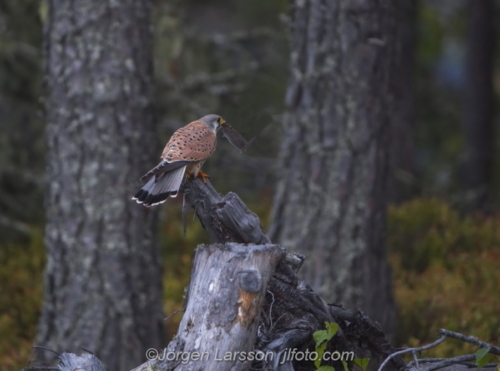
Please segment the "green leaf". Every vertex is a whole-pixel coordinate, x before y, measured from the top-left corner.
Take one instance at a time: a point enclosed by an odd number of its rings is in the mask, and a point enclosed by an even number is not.
[[[335,371],[335,368],[331,366],[323,366],[319,367],[316,371]]]
[[[370,360],[369,358],[362,358],[364,359],[359,358],[355,358],[354,361],[355,364],[362,368],[363,371],[365,371]]]
[[[318,354],[318,358],[314,361],[315,367],[322,370],[322,366],[320,369],[321,362],[328,342],[337,332],[339,327],[337,323],[333,323],[325,322],[326,330],[320,330],[313,333],[313,338],[316,344],[316,351]],[[324,367],[330,367],[329,365]],[[333,368],[330,369],[334,370]]]
[[[493,358],[493,354],[486,354],[478,363],[478,369],[482,368]]]
[[[491,347],[489,345],[488,347],[482,348],[477,351],[474,353],[477,364],[478,363],[482,360],[489,351]]]
[[[328,341],[333,337],[333,334],[330,333],[325,330],[320,330],[313,333],[313,338],[315,342],[317,347],[323,343],[323,342]]]
[[[339,326],[337,323],[333,322],[331,323],[325,322],[325,325],[327,330],[332,336],[336,334],[338,330]]]
[[[319,346],[316,347],[316,351],[318,355],[317,359],[314,362],[315,367],[318,368],[320,367],[327,344],[327,342],[325,342]]]
[[[346,361],[342,360],[343,368],[344,366],[344,371],[349,371],[348,366]]]

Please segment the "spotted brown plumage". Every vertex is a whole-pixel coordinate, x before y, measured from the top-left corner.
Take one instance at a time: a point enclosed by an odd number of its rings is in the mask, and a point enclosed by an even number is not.
[[[164,149],[161,157],[167,162],[186,161],[199,161],[204,160],[210,156],[215,151],[216,145],[216,134],[202,121],[198,120],[192,122],[186,126],[179,129],[174,133]]]
[[[219,115],[212,114],[203,117],[177,130],[172,136],[168,142],[161,156],[162,160],[157,166],[140,178],[148,181],[132,199],[148,207],[156,205],[164,202],[170,197],[176,197],[185,174],[194,177],[202,177],[204,182],[208,176],[201,171],[201,167],[205,161],[215,150],[217,141],[216,136],[217,131],[226,123]]]

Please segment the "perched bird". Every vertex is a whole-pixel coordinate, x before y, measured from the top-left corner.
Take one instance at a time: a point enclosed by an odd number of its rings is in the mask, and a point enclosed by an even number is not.
[[[137,194],[131,199],[148,207],[160,204],[166,201],[168,197],[176,197],[185,174],[189,177],[201,177],[205,183],[205,178],[210,177],[201,171],[201,168],[206,159],[215,151],[217,141],[216,136],[218,130],[225,125],[225,120],[221,117],[214,114],[209,114],[177,130],[172,136],[165,148],[161,156],[162,160],[157,166],[140,178],[147,182]]]

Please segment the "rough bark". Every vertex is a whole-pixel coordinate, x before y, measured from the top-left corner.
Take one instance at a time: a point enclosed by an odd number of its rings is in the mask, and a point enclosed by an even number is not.
[[[465,143],[465,149],[463,167],[464,186],[466,193],[467,206],[472,209],[488,210],[488,198],[491,175],[491,167],[494,154],[493,96],[494,48],[494,22],[495,12],[493,0],[487,0],[479,1],[469,0],[468,5],[469,26],[467,35],[466,80],[464,99],[464,109],[463,128]]]
[[[163,345],[163,329],[161,272],[155,229],[155,214],[130,201],[145,165],[153,162],[156,147],[152,109],[152,77],[150,8],[148,0],[76,1],[51,0],[45,39],[46,62],[48,174],[46,244],[48,254],[43,310],[35,343],[58,352],[86,349],[96,353],[109,370],[125,370],[143,360],[146,348]]]
[[[390,175],[390,137],[394,98],[392,71],[395,65],[396,1],[388,0],[345,1],[303,0],[293,4],[291,74],[286,99],[289,112],[285,121],[283,141],[280,155],[278,180],[270,236],[273,241],[309,257],[302,271],[302,277],[328,302],[341,302],[350,307],[360,307],[390,332],[395,310],[392,295],[390,271],[387,263],[384,242],[388,182]]]
[[[285,253],[284,249],[274,245],[247,245],[230,243],[226,244],[202,245],[197,247],[188,293],[187,306],[183,316],[175,342],[177,346],[173,354],[181,351],[194,355],[196,351],[200,356],[200,360],[192,360],[187,364],[174,360],[168,363],[178,370],[194,370],[192,369],[222,371],[247,369],[251,363],[238,358],[224,359],[227,354],[247,354],[253,350],[259,323],[261,307],[266,295],[267,285],[276,266]]]

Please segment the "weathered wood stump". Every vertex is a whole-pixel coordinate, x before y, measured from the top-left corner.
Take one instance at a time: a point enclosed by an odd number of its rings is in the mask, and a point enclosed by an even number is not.
[[[361,312],[349,310],[337,305],[328,305],[302,281],[296,275],[304,259],[302,255],[283,252],[282,248],[269,244],[270,240],[261,228],[259,218],[246,207],[236,194],[221,195],[214,190],[210,183],[197,179],[186,182],[184,190],[186,204],[192,206],[215,245],[197,247],[185,313],[176,336],[159,357],[138,367],[133,371],[160,370],[239,370],[250,369],[269,370],[315,370],[314,362],[302,362],[284,357],[289,349],[313,350],[312,333],[325,328],[324,322],[338,322],[340,329],[329,346],[336,351],[354,352],[356,357],[374,359],[377,364],[394,351],[380,327]],[[386,370],[395,370],[406,365],[399,357],[395,357]],[[258,352],[262,360],[252,361],[248,358],[248,352]],[[186,360],[179,359],[172,361],[163,358],[176,354],[185,355]],[[197,359],[201,351],[209,354],[203,359],[192,360],[193,351]],[[337,369],[344,368],[341,362],[332,362]],[[233,355],[226,361],[220,360],[226,354]],[[243,304],[249,302],[251,297],[253,305]],[[219,360],[213,363],[216,353]],[[357,367],[349,362],[350,367]]]
[[[227,244],[202,245],[197,248],[189,288],[187,306],[176,337],[176,349],[170,352],[162,362],[170,367],[175,366],[175,370],[210,370],[217,371],[246,369],[250,364],[247,357],[254,349],[261,307],[264,300],[268,282],[276,266],[281,260],[285,253],[283,249],[275,245],[244,245],[231,243]],[[180,353],[184,359],[175,359]],[[167,357],[174,358],[171,362]]]

